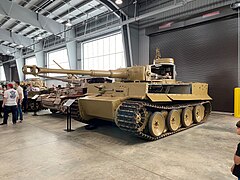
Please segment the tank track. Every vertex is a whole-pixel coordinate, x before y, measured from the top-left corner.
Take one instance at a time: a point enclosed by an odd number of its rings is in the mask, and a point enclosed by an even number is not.
[[[72,118],[77,121],[84,123],[89,124],[89,121],[84,120],[81,116],[78,104],[78,99],[76,99],[71,106],[71,118]]]
[[[81,119],[79,111],[78,103],[78,99],[76,99],[71,106],[71,118],[72,118],[77,121],[81,121]]]
[[[82,114],[81,109],[80,110],[78,104],[78,100],[77,98],[71,106],[71,118],[72,118],[77,121],[87,124],[96,124],[94,120],[85,120],[83,117],[82,119],[81,112]]]
[[[152,141],[160,139],[177,133],[193,127],[203,123],[205,122],[208,115],[210,114],[211,110],[211,105],[209,101],[200,102],[198,103],[178,104],[169,106],[170,105],[165,105],[160,106],[158,105],[140,101],[126,101],[121,104],[117,111],[117,115],[115,121],[115,122],[120,129],[134,134],[139,137],[146,140]],[[209,110],[205,115],[203,120],[199,123],[194,123],[186,128],[182,127],[181,127],[177,130],[173,132],[166,132],[157,137],[154,137],[150,135],[146,132],[144,130],[147,125],[147,121],[141,125],[145,126],[140,130],[139,124],[137,120],[136,119],[138,111],[143,107],[144,107],[149,110],[153,109],[156,110],[160,111],[164,110],[168,110],[185,108],[189,106],[193,106],[200,105],[200,104],[205,105],[209,105]]]
[[[30,100],[28,100],[27,109],[30,113],[31,112],[35,110],[34,103],[34,101]],[[36,103],[37,109],[37,111],[43,110],[44,109],[41,104],[41,103],[37,101]]]

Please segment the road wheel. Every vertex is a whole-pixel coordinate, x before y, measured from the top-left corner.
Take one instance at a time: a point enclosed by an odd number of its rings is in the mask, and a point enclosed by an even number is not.
[[[156,112],[152,114],[150,118],[148,123],[149,127],[149,131],[150,133],[153,137],[157,137],[159,136],[164,132],[165,128],[165,119],[162,113],[160,112]]]
[[[193,122],[192,109],[189,107],[187,107],[183,110],[182,115],[182,120],[181,118],[182,122],[181,120],[183,126],[186,127],[190,126]]]
[[[167,126],[169,130],[170,131],[174,132],[175,131],[180,127],[180,112],[177,110],[171,110],[169,114],[168,113],[167,122]]]
[[[201,122],[204,118],[205,107],[202,105],[198,105],[194,107],[193,114],[194,119],[193,119],[195,123],[197,123]]]

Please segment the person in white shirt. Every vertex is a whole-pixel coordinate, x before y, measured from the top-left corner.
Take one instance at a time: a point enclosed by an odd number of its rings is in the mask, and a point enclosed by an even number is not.
[[[2,113],[3,107],[2,109],[3,97],[3,89],[1,84],[0,87],[0,118],[3,118]]]
[[[8,115],[11,111],[12,115],[12,123],[15,124],[16,124],[17,116],[16,118],[17,114],[17,107],[18,97],[19,97],[18,93],[14,88],[13,90],[13,86],[12,84],[8,84],[7,86],[7,90],[4,93],[4,95],[2,107],[4,107],[4,118],[3,123],[0,124],[1,125],[7,124],[8,116]]]
[[[24,98],[23,93],[23,88],[20,86],[20,82],[18,81],[16,81],[15,84],[16,89],[18,93],[19,97],[17,105],[17,121],[19,117],[21,119],[19,119],[21,123],[23,121],[22,106],[21,108],[23,99]]]

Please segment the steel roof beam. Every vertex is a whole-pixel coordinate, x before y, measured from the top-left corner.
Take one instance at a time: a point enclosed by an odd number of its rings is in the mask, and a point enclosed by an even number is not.
[[[0,22],[0,27],[4,25],[10,18],[11,17],[4,17]]]
[[[80,18],[86,14],[89,14],[95,11],[97,9],[93,8],[90,8],[92,9],[89,9],[86,11],[75,16],[71,18],[70,17],[70,21],[77,20],[75,19]],[[98,5],[94,7],[99,8],[103,7],[103,5],[101,4]],[[87,22],[89,20],[94,17],[89,17],[91,18],[86,19]],[[68,21],[63,21],[66,22]]]
[[[64,25],[53,20],[40,14],[38,14],[13,2],[7,1],[0,1],[0,14],[4,15],[28,24],[33,26],[47,31],[54,34],[59,34],[59,33],[64,31]]]
[[[114,12],[115,15],[119,18],[123,15],[124,16],[128,16],[120,9],[119,8],[115,3],[110,0],[98,0],[98,1],[107,7],[109,7],[107,8]]]
[[[36,12],[37,10],[39,12],[40,11],[52,3],[53,3],[53,0],[47,0],[49,1],[44,0],[46,1],[42,1],[32,6],[30,9],[31,10]]]
[[[52,13],[53,12],[65,5],[63,2],[61,2],[55,5],[55,6],[51,8],[46,12],[43,13],[44,16],[46,16],[50,14],[50,11]],[[65,3],[67,3],[71,1],[72,0],[65,0]]]
[[[74,11],[76,11],[76,9],[80,8],[80,7],[85,5],[89,3],[90,1],[91,0],[88,0],[81,2],[78,4],[77,4],[73,7],[72,7],[66,11],[58,15],[58,16],[52,19],[56,20],[60,18],[58,17],[62,17],[69,14]],[[85,14],[87,13],[83,12],[80,14],[85,13]]]

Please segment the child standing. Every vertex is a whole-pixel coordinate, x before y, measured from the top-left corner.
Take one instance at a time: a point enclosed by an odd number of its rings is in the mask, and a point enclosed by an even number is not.
[[[234,156],[234,163],[231,169],[233,175],[234,175],[239,178],[237,179],[240,180],[240,143],[238,143],[237,149]],[[240,122],[239,120],[236,124],[237,129],[236,130],[237,135],[240,135]]]

